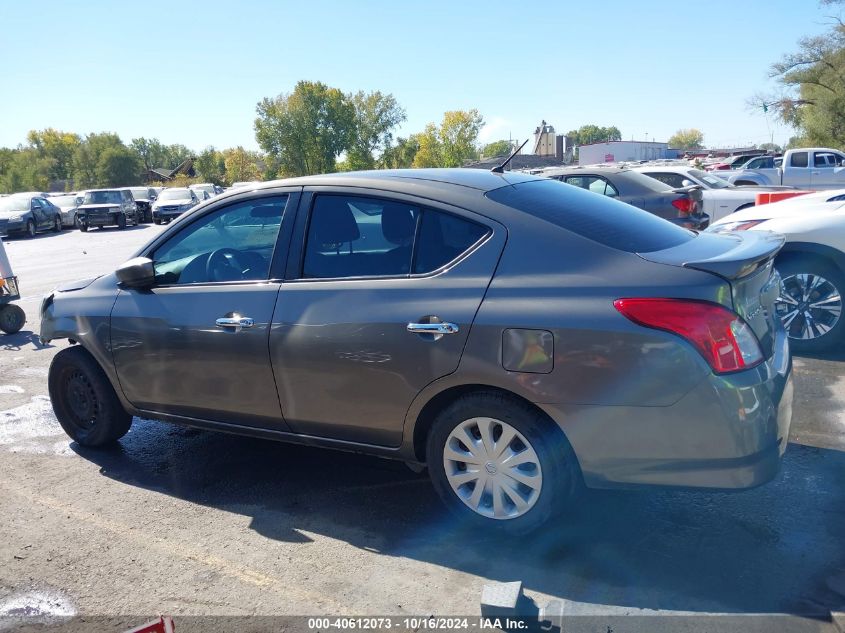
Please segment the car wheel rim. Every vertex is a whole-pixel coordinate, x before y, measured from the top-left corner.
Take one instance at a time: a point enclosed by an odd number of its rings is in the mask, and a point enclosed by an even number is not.
[[[81,371],[75,370],[68,377],[65,389],[65,393],[70,411],[74,419],[74,423],[81,429],[89,430],[95,426],[99,410],[98,401],[91,382]]]
[[[840,320],[842,309],[842,299],[839,289],[831,282],[820,275],[809,273],[800,273],[784,277],[781,292],[776,304],[776,312],[781,319],[790,338],[804,340],[811,340],[820,338],[832,330]]]
[[[474,512],[486,517],[500,520],[513,519],[525,514],[535,505],[542,489],[542,472],[538,455],[526,438],[513,427],[503,421],[486,417],[479,417],[463,421],[451,432],[446,440],[443,459],[446,477],[452,489],[461,501]]]

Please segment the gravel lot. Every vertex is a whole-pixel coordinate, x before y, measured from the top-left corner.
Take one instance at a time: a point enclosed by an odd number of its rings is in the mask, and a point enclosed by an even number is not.
[[[845,356],[796,359],[796,398],[791,439],[779,478],[759,489],[731,494],[653,491],[590,493],[569,521],[530,539],[500,539],[466,530],[446,516],[427,480],[395,462],[187,429],[153,421],[137,422],[115,450],[93,451],[69,443],[52,414],[45,384],[49,362],[65,341],[42,347],[37,339],[40,296],[59,283],[112,269],[163,228],[146,224],[121,232],[113,229],[9,240],[6,247],[21,284],[28,321],[22,333],[0,337],[0,522],[0,616],[22,604],[34,610],[95,615],[158,614],[356,614],[477,615],[481,586],[489,580],[523,580],[528,593],[540,601],[558,597],[583,613],[642,613],[642,609],[704,613],[786,613],[825,616],[845,605]]]

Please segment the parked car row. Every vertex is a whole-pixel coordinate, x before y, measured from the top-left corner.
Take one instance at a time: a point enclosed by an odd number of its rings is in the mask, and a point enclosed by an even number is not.
[[[0,234],[31,236],[43,231],[60,231],[64,228],[77,228],[85,233],[92,228],[112,226],[122,229],[127,226],[153,222],[157,224],[166,223],[200,203],[222,193],[223,189],[210,183],[203,183],[183,188],[126,187],[99,189],[62,193],[34,192],[20,192],[0,198]]]

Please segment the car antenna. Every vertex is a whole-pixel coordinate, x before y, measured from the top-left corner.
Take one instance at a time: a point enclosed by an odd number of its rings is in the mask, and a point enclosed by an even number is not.
[[[526,139],[521,145],[510,154],[504,162],[497,166],[492,168],[491,171],[493,173],[503,173],[505,168],[511,161],[521,150],[527,143],[529,139]]]

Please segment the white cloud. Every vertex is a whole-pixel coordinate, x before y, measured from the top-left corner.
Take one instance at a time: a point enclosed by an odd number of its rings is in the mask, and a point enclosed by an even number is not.
[[[509,120],[502,117],[494,116],[489,119],[479,133],[479,142],[486,143],[505,138],[508,138],[511,124]]]

